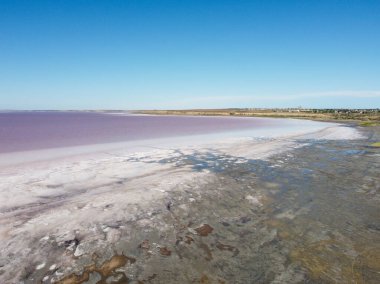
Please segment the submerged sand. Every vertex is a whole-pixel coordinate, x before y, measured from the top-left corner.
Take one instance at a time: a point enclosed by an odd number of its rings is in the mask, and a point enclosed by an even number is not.
[[[343,125],[318,123],[311,128],[305,127],[288,132],[251,134],[247,131],[232,135],[201,136],[173,139],[150,140],[131,144],[114,144],[3,154],[1,159],[0,210],[1,236],[0,283],[194,283],[248,283],[247,279],[256,279],[257,283],[271,278],[273,283],[293,283],[306,281],[307,270],[298,272],[285,265],[284,256],[273,253],[276,259],[271,261],[252,258],[254,252],[273,242],[281,232],[284,238],[289,237],[289,232],[278,230],[280,220],[294,218],[294,212],[283,212],[277,220],[264,220],[259,217],[270,213],[271,198],[267,188],[274,192],[278,190],[280,184],[267,181],[265,188],[258,186],[254,171],[248,165],[254,161],[259,164],[277,155],[291,156],[292,151],[308,145],[313,141],[340,140],[356,140],[365,138],[354,128]],[[264,275],[269,263],[278,270],[271,276],[258,275],[259,267],[250,273],[243,267],[248,263],[259,266],[263,260],[261,271]],[[291,255],[301,261],[307,252],[295,250]],[[257,237],[254,247],[248,240],[246,244],[240,240]],[[252,224],[249,230],[239,230],[246,224]],[[270,166],[281,167],[283,162],[277,161]],[[260,230],[252,233],[255,227]]]

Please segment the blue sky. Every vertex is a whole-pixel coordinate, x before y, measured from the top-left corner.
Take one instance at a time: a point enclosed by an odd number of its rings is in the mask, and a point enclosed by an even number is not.
[[[42,1],[0,0],[0,109],[139,109],[249,107],[324,107],[380,108],[380,1],[323,0],[295,1],[184,0],[170,1],[151,0],[95,1]]]

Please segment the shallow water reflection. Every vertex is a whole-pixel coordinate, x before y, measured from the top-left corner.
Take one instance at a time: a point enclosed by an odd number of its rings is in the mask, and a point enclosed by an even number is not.
[[[378,283],[380,279],[380,200],[379,196],[380,182],[380,162],[377,149],[367,149],[368,141],[349,142],[314,142],[309,146],[295,151],[292,158],[287,160],[283,166],[275,169],[275,173],[269,173],[264,172],[259,174],[261,179],[274,181],[281,185],[281,190],[273,195],[274,201],[271,205],[273,212],[272,218],[268,224],[278,230],[278,234],[283,246],[283,251],[287,256],[290,265],[295,264],[301,269],[305,268],[307,272],[305,276],[312,282],[351,283]],[[276,157],[271,162],[278,163],[284,157]]]
[[[279,155],[268,161],[251,160],[243,164],[236,164],[227,157],[206,155],[201,162],[198,157],[186,159],[186,163],[195,165],[195,169],[209,168],[217,174],[218,179],[204,188],[204,194],[199,202],[193,204],[189,212],[178,211],[178,218],[182,220],[206,220],[215,227],[215,233],[201,243],[208,246],[203,269],[211,280],[221,279],[229,283],[380,283],[380,168],[379,149],[366,147],[370,141],[360,141],[308,141],[310,145],[288,153]],[[227,254],[218,249],[217,243],[227,244],[240,254]],[[249,202],[255,199],[249,195],[256,196],[261,204]],[[206,253],[200,249],[197,261]],[[190,264],[195,266],[193,258],[189,257]],[[378,134],[372,132],[372,139],[376,139]],[[188,271],[185,265],[182,272]],[[179,204],[182,197],[177,196]]]
[[[201,178],[181,182],[165,196],[166,200],[159,199],[152,201],[148,209],[137,202],[124,209],[132,218],[122,212],[113,222],[93,225],[97,232],[90,241],[82,240],[74,243],[86,253],[82,258],[70,258],[70,270],[49,271],[49,277],[61,273],[61,283],[273,283],[380,283],[380,148],[368,147],[374,141],[380,141],[380,129],[373,128],[364,130],[370,139],[353,141],[303,141],[307,146],[274,156],[268,160],[250,160],[226,155],[211,149],[193,153],[178,151],[168,157],[160,157],[158,163],[174,166],[174,170],[191,169],[190,175],[204,173]],[[34,279],[43,279],[45,272],[34,270],[34,265],[30,271],[21,272],[25,283],[36,283]],[[145,163],[157,163],[156,159],[148,156],[143,158],[137,156],[124,160]],[[56,252],[65,250],[52,241],[51,245]]]

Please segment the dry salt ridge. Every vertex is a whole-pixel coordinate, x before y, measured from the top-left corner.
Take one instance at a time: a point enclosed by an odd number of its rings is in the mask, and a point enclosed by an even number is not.
[[[163,141],[146,141],[128,152],[121,144],[87,147],[88,153],[77,148],[55,150],[52,157],[52,150],[2,154],[0,166],[0,234],[1,238],[0,283],[305,283],[380,283],[380,240],[379,199],[380,151],[367,145],[380,137],[378,128],[364,129],[340,124],[320,123],[310,131],[303,130],[296,133],[268,133],[264,135],[202,139],[202,136],[178,139],[178,143]]]

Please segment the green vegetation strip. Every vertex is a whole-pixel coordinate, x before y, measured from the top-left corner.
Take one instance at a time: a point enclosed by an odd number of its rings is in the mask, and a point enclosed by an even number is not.
[[[364,121],[366,122],[362,122],[361,121],[360,126],[368,127],[373,126],[380,126],[380,122],[374,121]]]
[[[370,145],[373,147],[380,147],[380,142],[376,142]]]

